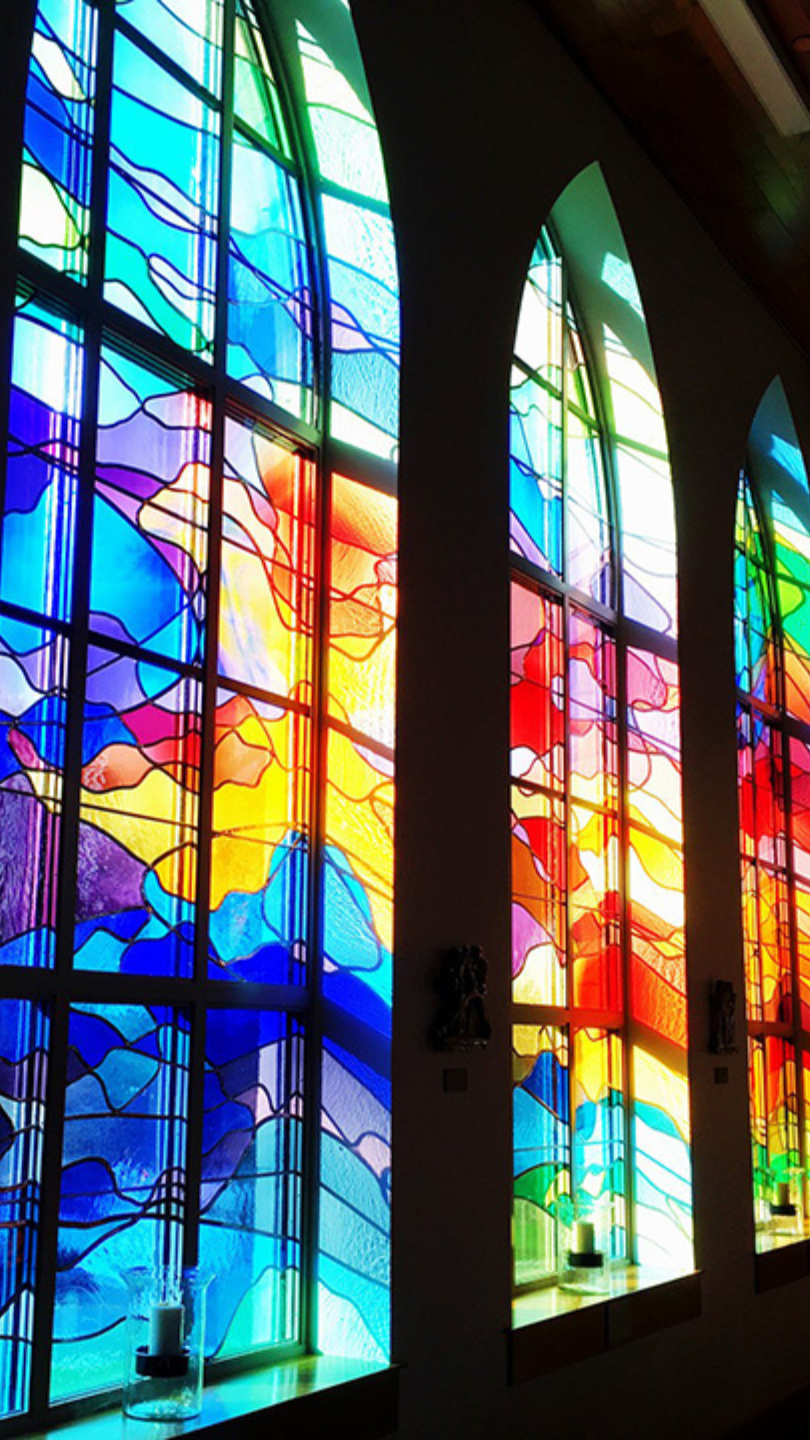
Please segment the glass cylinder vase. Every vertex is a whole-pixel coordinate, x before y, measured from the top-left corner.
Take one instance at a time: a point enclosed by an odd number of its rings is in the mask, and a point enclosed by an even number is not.
[[[124,1273],[129,1295],[127,1330],[127,1348],[123,1400],[124,1414],[134,1418],[162,1421],[188,1419],[201,1413],[202,1395],[206,1289],[212,1277],[192,1268],[161,1267],[137,1267]]]

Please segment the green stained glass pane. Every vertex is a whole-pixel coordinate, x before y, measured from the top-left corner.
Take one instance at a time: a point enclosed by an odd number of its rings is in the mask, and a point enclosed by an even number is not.
[[[346,78],[303,25],[298,24],[299,46],[311,127],[321,175],[358,195],[384,202],[388,199],[385,173],[376,126],[371,115]]]
[[[220,120],[213,108],[199,99],[120,33],[115,41],[114,84],[111,118],[111,156],[105,286],[105,297],[190,351],[208,353],[213,339],[216,218],[219,165],[217,138]]]
[[[251,5],[238,0],[234,45],[234,106],[236,117],[286,156],[290,155],[290,148],[281,116],[277,89],[262,36]]]
[[[128,21],[198,82],[216,95],[220,93],[222,68],[221,55],[224,0],[117,0],[117,14]]]
[[[562,260],[554,250],[547,233],[543,232],[535,248],[523,293],[515,345],[515,357],[526,368],[535,372],[550,386],[560,392],[562,383],[563,345]]]
[[[96,39],[96,10],[85,0],[41,0],[37,11],[27,86],[19,232],[22,247],[76,280],[85,278],[87,271]]]

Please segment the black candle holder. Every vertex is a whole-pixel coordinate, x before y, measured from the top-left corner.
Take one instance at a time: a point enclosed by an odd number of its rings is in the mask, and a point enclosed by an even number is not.
[[[569,1266],[573,1268],[577,1268],[600,1269],[604,1267],[604,1254],[600,1251],[585,1251],[581,1252],[569,1251]]]
[[[185,1377],[189,1370],[190,1348],[185,1346],[178,1354],[167,1355],[151,1354],[146,1345],[137,1347],[135,1355],[135,1368],[138,1375],[150,1378],[168,1379]]]

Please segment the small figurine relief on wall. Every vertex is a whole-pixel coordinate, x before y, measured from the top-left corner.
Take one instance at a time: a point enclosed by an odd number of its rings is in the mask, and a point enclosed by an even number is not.
[[[461,1051],[486,1047],[491,1034],[491,1026],[486,1016],[484,1005],[486,990],[487,962],[480,946],[456,946],[442,954],[436,984],[440,999],[440,1011],[431,1032],[433,1041],[438,1049]]]
[[[716,980],[712,986],[710,994],[710,1052],[714,1054],[725,1054],[737,1052],[736,1033],[736,1012],[737,998],[733,983],[723,980]]]

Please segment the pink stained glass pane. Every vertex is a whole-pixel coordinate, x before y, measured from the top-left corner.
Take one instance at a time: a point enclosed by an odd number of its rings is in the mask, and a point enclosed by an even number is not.
[[[679,675],[677,664],[645,651],[630,649],[626,655],[628,716],[627,775],[628,815],[632,822],[649,828],[656,834],[677,843],[682,841],[682,824]]]
[[[563,612],[560,603],[542,596],[518,584],[512,585],[511,718],[511,773],[514,780],[542,786],[562,794],[565,772],[565,736]]]
[[[572,796],[598,806],[615,810],[618,796],[618,759],[616,725],[615,641],[582,611],[571,609],[568,632],[568,695],[569,785]]]

